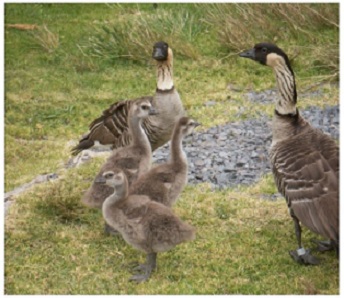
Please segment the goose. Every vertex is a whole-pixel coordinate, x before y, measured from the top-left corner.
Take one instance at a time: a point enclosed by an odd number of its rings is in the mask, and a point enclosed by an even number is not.
[[[141,126],[142,121],[150,115],[153,115],[157,113],[151,104],[149,98],[144,97],[134,102],[130,108],[129,113],[129,130],[132,136],[132,140],[130,145],[122,148],[115,149],[111,155],[102,166],[89,189],[85,193],[82,198],[82,202],[87,206],[101,209],[103,202],[112,192],[111,188],[99,182],[104,172],[115,168],[119,168],[123,170],[127,176],[130,184],[139,176],[150,169],[152,156],[150,143],[146,134]]]
[[[148,279],[153,271],[156,267],[157,259],[157,253],[167,251],[181,243],[195,239],[195,229],[190,225],[182,221],[172,212],[170,208],[151,200],[148,196],[142,195],[128,195],[128,183],[126,175],[119,169],[103,172],[103,182],[114,189],[114,193],[107,197],[102,207],[103,216],[108,225],[120,232],[126,242],[135,248],[146,253],[146,263],[134,268],[135,273],[129,280],[131,281],[142,282]]]
[[[272,68],[276,77],[280,98],[276,98],[272,129],[272,142],[269,154],[275,181],[278,190],[285,196],[291,218],[293,219],[298,249],[288,252],[294,260],[301,264],[318,264],[319,260],[310,253],[310,249],[306,249],[302,246],[300,222],[312,231],[330,240],[329,248],[334,247],[338,254],[339,243],[339,148],[335,141],[320,130],[313,127],[302,117],[297,107],[297,94],[294,73],[287,55],[283,50],[271,43],[258,43],[252,49],[239,53],[240,57],[248,58]],[[326,245],[326,241],[319,241],[320,249]]]
[[[157,85],[155,95],[149,97],[153,106],[160,114],[151,116],[143,121],[143,128],[148,136],[153,151],[166,143],[170,140],[173,128],[176,121],[185,114],[182,102],[178,92],[174,86],[173,79],[173,51],[166,42],[161,41],[154,44],[152,58],[157,62]],[[72,154],[76,155],[83,150],[87,149],[95,145],[116,148],[123,147],[129,144],[132,137],[128,129],[129,125],[128,112],[130,108],[138,99],[132,99],[114,103],[108,109],[103,111],[102,116],[96,119],[90,124],[88,133],[80,140],[78,145],[72,148]]]
[[[182,141],[184,137],[192,133],[195,127],[201,125],[192,119],[187,117],[181,117],[175,125],[170,146],[170,160],[166,163],[157,166],[140,176],[131,186],[129,190],[129,194],[134,194],[147,195],[153,200],[163,204],[169,207],[173,205],[181,192],[187,183],[188,167],[187,158],[182,146]]]

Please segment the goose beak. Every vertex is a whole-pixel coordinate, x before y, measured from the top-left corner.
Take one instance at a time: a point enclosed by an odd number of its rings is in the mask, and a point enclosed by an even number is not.
[[[105,184],[106,183],[106,179],[102,176],[100,177],[96,177],[94,181],[96,183],[101,184]]]
[[[194,123],[195,127],[201,126],[202,124],[198,122],[196,122]]]
[[[253,47],[252,49],[243,51],[244,52],[239,53],[239,56],[245,58],[249,58],[253,60],[255,60],[255,51]]]
[[[166,60],[166,56],[163,52],[162,49],[157,47],[158,48],[154,48],[153,51],[152,57],[156,60],[161,61]]]
[[[149,112],[149,115],[158,115],[159,113],[153,108],[151,108]]]

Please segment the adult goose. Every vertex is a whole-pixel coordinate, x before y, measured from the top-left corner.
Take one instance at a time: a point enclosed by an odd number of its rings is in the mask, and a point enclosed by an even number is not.
[[[135,248],[146,253],[146,263],[133,269],[139,273],[134,275],[130,279],[131,281],[142,282],[148,279],[156,266],[157,253],[166,251],[171,249],[180,243],[193,240],[195,237],[195,231],[193,227],[182,221],[167,207],[162,204],[152,201],[149,197],[142,195],[128,195],[128,182],[125,174],[120,170],[116,170],[103,172],[103,179],[105,183],[114,189],[114,193],[109,196],[105,201],[102,208],[104,218],[108,225],[120,232],[126,242]]]
[[[304,249],[301,242],[301,231],[300,222],[314,232],[330,240],[330,245],[338,251],[339,243],[339,147],[332,138],[310,125],[301,115],[296,105],[297,101],[297,94],[294,73],[286,53],[275,45],[270,43],[259,43],[249,50],[240,53],[240,57],[249,58],[273,69],[277,82],[280,98],[276,98],[272,129],[272,143],[269,154],[273,173],[278,190],[285,196],[291,216],[294,222],[296,236],[299,249],[289,252],[293,259],[301,264],[318,264],[318,259],[311,255],[309,249]],[[324,245],[325,241],[319,243]]]
[[[146,134],[142,128],[142,121],[150,115],[156,114],[155,110],[153,109],[149,99],[145,98],[141,98],[133,103],[129,111],[129,130],[132,136],[131,144],[128,146],[116,149],[102,166],[90,187],[82,197],[82,202],[89,207],[101,208],[104,201],[113,191],[112,187],[107,186],[102,183],[99,183],[99,179],[102,179],[103,173],[116,168],[122,169],[127,176],[130,184],[138,178],[142,174],[149,170],[151,166],[151,160],[152,156],[150,144]]]
[[[170,160],[163,164],[154,167],[139,177],[132,185],[129,190],[129,194],[134,194],[147,195],[151,199],[170,207],[174,204],[183,189],[187,183],[188,167],[188,163],[186,155],[183,149],[182,142],[184,137],[192,133],[195,127],[196,127],[200,124],[188,117],[181,117],[175,125],[170,146]]]
[[[161,41],[154,44],[152,56],[156,61],[157,65],[157,86],[155,95],[147,98],[151,99],[152,106],[158,111],[158,115],[151,116],[143,121],[143,127],[151,144],[152,151],[163,145],[170,140],[173,128],[175,123],[185,112],[179,94],[174,86],[173,79],[173,51],[166,42]],[[113,148],[123,147],[129,144],[132,137],[129,131],[129,125],[128,112],[130,108],[138,99],[133,99],[113,103],[107,110],[103,111],[102,115],[91,123],[89,127],[90,131],[80,140],[78,145],[72,149],[72,154],[75,155],[84,150],[96,145],[109,146]]]

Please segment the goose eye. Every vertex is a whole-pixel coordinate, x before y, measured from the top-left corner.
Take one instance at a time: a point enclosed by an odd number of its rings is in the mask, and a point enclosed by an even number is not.
[[[108,179],[113,177],[115,175],[113,173],[109,173],[105,175],[105,179],[106,177]]]
[[[142,106],[143,111],[144,110],[148,110],[150,108],[147,106]]]
[[[263,49],[262,47],[262,52],[265,53],[267,52],[267,48],[265,46]]]

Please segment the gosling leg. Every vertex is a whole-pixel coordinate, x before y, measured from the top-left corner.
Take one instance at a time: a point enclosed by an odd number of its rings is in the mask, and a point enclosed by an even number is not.
[[[149,253],[151,254],[147,254],[146,261],[146,263],[140,265],[133,269],[135,271],[141,272],[141,274],[137,274],[132,276],[129,280],[130,281],[134,281],[138,283],[144,282],[144,281],[148,280],[151,274],[156,267],[156,262],[157,254],[155,253]]]

